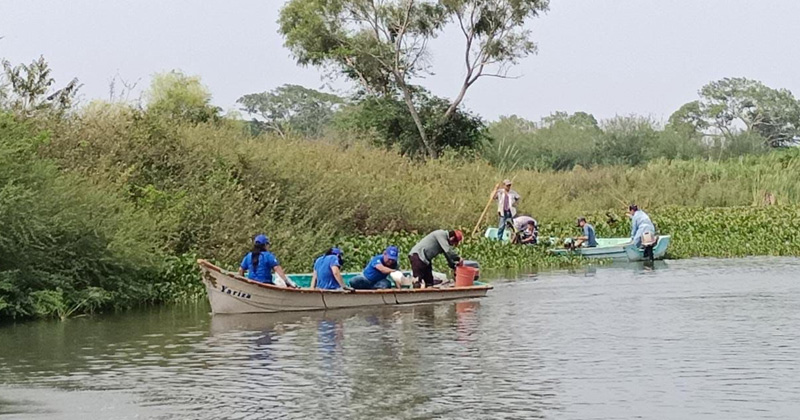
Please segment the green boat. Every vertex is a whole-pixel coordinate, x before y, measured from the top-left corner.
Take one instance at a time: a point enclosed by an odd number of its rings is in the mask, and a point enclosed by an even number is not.
[[[630,238],[597,238],[598,246],[590,248],[584,247],[573,250],[562,248],[558,248],[549,250],[552,254],[559,255],[579,255],[588,258],[611,259],[633,261],[645,261],[644,248],[639,248],[632,244]],[[671,236],[667,235],[659,235],[653,250],[653,259],[663,259],[671,241]]]

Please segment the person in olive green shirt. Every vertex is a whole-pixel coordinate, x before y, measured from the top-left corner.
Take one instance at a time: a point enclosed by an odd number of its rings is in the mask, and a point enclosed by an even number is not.
[[[463,233],[459,230],[452,231],[442,230],[436,230],[427,235],[414,246],[409,253],[409,259],[411,263],[413,277],[422,282],[421,287],[429,287],[434,285],[432,262],[434,258],[443,253],[449,265],[452,269],[464,262],[453,249],[463,240]]]

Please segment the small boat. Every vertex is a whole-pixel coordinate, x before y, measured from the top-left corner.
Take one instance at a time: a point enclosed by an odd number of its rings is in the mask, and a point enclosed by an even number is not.
[[[491,240],[498,240],[497,236],[498,228],[492,227],[486,229],[484,237]],[[552,245],[556,243],[557,238],[553,237],[549,237],[545,238],[540,236],[538,239],[539,243],[544,243]],[[511,229],[505,229],[502,240],[504,242],[511,242],[512,231]]]
[[[564,248],[551,249],[550,252],[556,255],[578,255],[588,258],[610,259],[634,261],[645,261],[644,250],[632,244],[630,238],[597,238],[598,246],[590,248],[583,247],[572,250]],[[653,250],[653,259],[663,259],[671,240],[670,235],[659,235]]]
[[[484,297],[493,286],[476,281],[472,287],[436,287],[421,289],[404,288],[400,289],[368,290],[347,291],[310,289],[311,274],[293,274],[287,276],[301,288],[288,288],[256,282],[216,266],[205,260],[199,259],[198,263],[201,269],[202,280],[206,287],[212,313],[219,314],[250,313],[265,313],[291,311],[302,311],[369,306],[409,304]],[[359,273],[343,273],[346,283]]]

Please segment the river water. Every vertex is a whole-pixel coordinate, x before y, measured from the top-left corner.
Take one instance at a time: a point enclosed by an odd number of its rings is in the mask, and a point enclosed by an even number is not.
[[[190,419],[331,418],[468,419],[477,418],[624,419],[745,419],[800,418],[800,259],[759,258],[738,260],[691,260],[662,263],[651,269],[637,265],[538,274],[494,282],[496,288],[483,300],[417,306],[274,315],[210,316],[206,305],[72,319],[65,322],[34,322],[0,327],[0,419]]]

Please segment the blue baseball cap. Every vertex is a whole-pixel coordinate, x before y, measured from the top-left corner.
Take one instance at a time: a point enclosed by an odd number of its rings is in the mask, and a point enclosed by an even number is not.
[[[331,249],[331,254],[334,255],[341,256],[343,253],[339,248],[335,247]]]
[[[263,245],[270,244],[269,238],[265,235],[264,234],[260,234],[256,236],[254,240],[255,244]]]
[[[395,261],[397,261],[399,256],[399,251],[397,247],[395,246],[388,246],[385,251],[385,255],[389,258]]]

